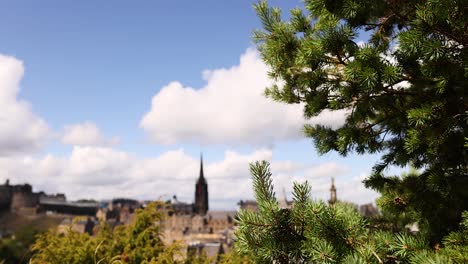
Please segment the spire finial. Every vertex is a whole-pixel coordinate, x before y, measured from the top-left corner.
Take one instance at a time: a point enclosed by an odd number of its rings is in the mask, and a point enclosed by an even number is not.
[[[337,201],[336,188],[334,184],[334,177],[331,177],[331,181],[330,196],[329,204],[332,205],[336,203]]]
[[[201,151],[200,156],[200,172],[199,179],[204,179],[203,164],[203,154]]]

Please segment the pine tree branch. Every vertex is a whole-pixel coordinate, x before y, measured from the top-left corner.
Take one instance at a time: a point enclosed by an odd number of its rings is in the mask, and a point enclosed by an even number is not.
[[[340,63],[341,64],[345,66],[349,65],[342,59],[342,58],[339,52],[336,52],[336,54],[337,58]]]
[[[333,234],[337,237],[343,240],[345,240],[345,239],[344,235],[340,234],[337,233],[335,229],[334,229],[324,221],[319,216],[318,212],[314,210],[312,210],[313,215],[314,215],[316,220],[332,234]]]
[[[376,252],[372,250],[373,251],[371,251],[373,255],[377,258],[378,262],[382,264],[384,263],[376,253]]]
[[[270,227],[274,226],[271,224],[263,224],[247,221],[243,220],[245,221],[242,221],[242,223],[244,223],[248,225],[251,225],[259,227]]]
[[[435,24],[434,29],[435,31],[440,34],[448,37],[448,38],[453,40],[466,47],[468,44],[468,39],[464,39],[463,36],[460,38],[453,34],[449,32],[445,31],[438,26],[436,25]]]

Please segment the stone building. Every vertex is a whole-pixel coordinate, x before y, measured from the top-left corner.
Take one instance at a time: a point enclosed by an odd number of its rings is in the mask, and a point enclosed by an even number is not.
[[[207,219],[206,224],[206,230],[210,233],[212,233],[228,229],[233,228],[235,223],[234,220],[236,216],[237,212],[235,211],[210,211],[205,218]]]
[[[186,215],[191,214],[195,212],[195,208],[194,204],[185,203],[178,200],[176,195],[175,194],[170,202],[170,206],[172,210],[171,210],[170,214],[182,215]]]
[[[23,184],[25,185],[18,185],[12,186],[12,194],[11,199],[10,210],[14,212],[18,211],[22,208],[29,208],[36,207],[39,203],[39,199],[40,193],[33,193],[32,190],[32,186],[28,184]]]
[[[179,201],[175,195],[173,197],[168,203],[169,203],[171,210],[170,214],[172,217],[172,214],[179,215],[195,214],[205,216],[209,210],[209,206],[208,185],[204,175],[203,164],[203,158],[201,154],[200,163],[200,169],[199,176],[196,182],[195,187],[195,194],[194,198],[195,202],[192,204],[186,203]]]
[[[200,164],[200,172],[195,185],[195,202],[192,204],[180,202],[175,195],[172,200],[168,201],[169,207],[168,215],[164,221],[160,223],[163,231],[163,241],[168,244],[177,241],[182,241],[187,248],[187,254],[197,254],[201,249],[210,256],[224,252],[232,246],[236,213],[236,211],[209,211],[208,186],[204,173],[203,166],[203,159],[201,155]]]
[[[110,201],[101,203],[100,208],[96,211],[96,216],[99,220],[108,222],[112,226],[120,224],[131,224],[135,219],[135,211],[140,208],[142,208],[142,204],[138,201],[133,199],[117,198]]]
[[[16,185],[10,185],[9,180],[6,180],[5,184],[0,185],[0,210],[5,211],[17,212],[24,208],[34,208],[38,206],[41,196],[45,195],[43,192],[37,193],[32,192],[32,186],[28,184]]]
[[[371,203],[367,203],[369,204],[364,204],[359,206],[359,211],[362,216],[369,217],[374,217],[380,214],[379,213],[378,209]]]
[[[37,211],[41,211],[42,205],[50,203],[66,203],[66,198],[64,194],[56,194],[52,195],[42,192],[33,192],[31,184],[11,185],[8,180],[2,185],[0,185],[0,211],[9,211],[17,213],[26,210],[31,211],[32,208]]]
[[[258,205],[256,201],[252,200],[242,200],[238,202],[239,208],[240,209],[244,210],[248,210],[256,212],[258,211]]]
[[[54,213],[76,215],[84,215],[95,216],[97,209],[97,203],[91,202],[71,202],[67,201],[65,195],[61,193],[52,195],[42,192],[33,192],[31,184],[11,185],[8,180],[2,185],[0,185],[0,211],[8,211],[13,213],[22,214],[26,213],[29,215],[39,213]]]
[[[252,200],[242,200],[238,202],[239,210],[249,210],[254,212],[258,212],[258,205],[256,201]],[[283,191],[278,200],[278,204],[280,208],[286,209],[287,208],[291,208],[293,205],[293,201],[288,201],[286,195],[284,188]]]

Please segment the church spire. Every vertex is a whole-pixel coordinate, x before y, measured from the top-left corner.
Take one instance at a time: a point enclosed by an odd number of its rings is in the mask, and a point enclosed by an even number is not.
[[[336,187],[335,187],[334,183],[334,179],[332,176],[331,180],[330,197],[329,204],[332,205],[336,203],[337,201]]]
[[[206,182],[205,177],[204,179],[203,163],[203,155],[201,152],[200,157],[200,170],[198,182]]]
[[[200,174],[195,186],[195,206],[194,204],[195,213],[202,215],[205,215],[209,208],[208,205],[208,187],[205,177],[204,179],[203,162],[203,157],[201,152],[200,159]]]

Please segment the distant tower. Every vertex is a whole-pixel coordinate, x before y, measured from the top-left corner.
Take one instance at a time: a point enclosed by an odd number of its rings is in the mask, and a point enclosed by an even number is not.
[[[206,181],[204,177],[203,166],[203,158],[201,153],[200,164],[200,174],[195,187],[195,213],[202,215],[206,214],[208,210],[208,186]]]
[[[284,209],[288,208],[288,204],[286,196],[286,192],[284,188],[282,190],[282,195],[280,197],[279,202],[278,200],[280,208]]]
[[[331,180],[330,197],[329,204],[332,205],[336,203],[337,199],[336,188],[334,184],[334,179],[332,176]]]

